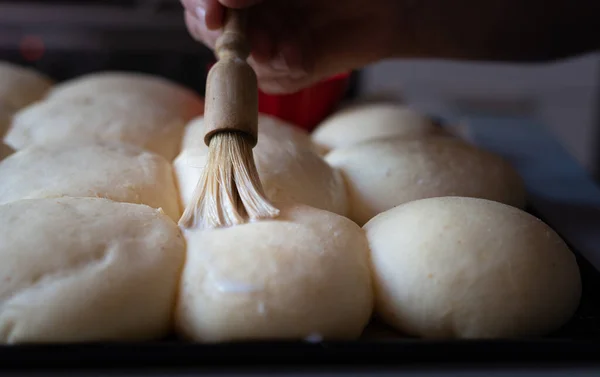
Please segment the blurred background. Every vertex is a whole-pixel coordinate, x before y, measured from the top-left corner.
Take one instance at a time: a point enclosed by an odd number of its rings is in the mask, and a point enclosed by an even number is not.
[[[212,53],[193,41],[186,32],[179,0],[0,0],[0,59],[35,67],[59,80],[98,70],[134,70],[161,75],[185,84],[203,92],[206,67],[213,59]],[[600,177],[600,61],[600,54],[590,54],[565,61],[541,65],[474,64],[430,61],[387,61],[369,67],[354,75],[348,96],[392,96],[430,113],[459,120],[469,115],[510,116],[533,118],[548,127],[574,157],[596,177]]]

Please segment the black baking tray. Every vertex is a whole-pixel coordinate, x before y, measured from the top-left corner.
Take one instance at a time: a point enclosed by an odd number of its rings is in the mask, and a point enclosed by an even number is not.
[[[577,365],[600,366],[600,273],[571,245],[577,256],[583,281],[583,295],[579,309],[571,321],[560,330],[546,337],[530,339],[479,341],[481,340],[438,341],[409,338],[397,338],[386,340],[364,340],[353,342],[266,342],[226,344],[194,344],[172,339],[153,342],[0,346],[0,375],[7,371],[60,370],[168,370],[180,369],[215,370],[282,368],[296,371],[328,367],[361,369],[366,368],[399,367],[408,368],[425,366],[479,365],[498,368],[516,365],[533,367]],[[120,51],[118,55],[102,52],[87,56],[47,55],[45,62],[38,62],[35,67],[61,79],[102,69],[135,70],[162,75],[184,83],[192,83],[199,92],[203,91],[204,68],[209,58],[204,54],[183,54],[163,59],[162,65],[147,57]],[[76,64],[76,69],[66,71],[62,62],[74,60],[81,62],[90,61],[90,65]],[[349,98],[356,95],[359,75],[355,74]],[[530,207],[528,211],[544,220],[535,207]],[[99,65],[97,56],[105,56],[106,65]],[[180,73],[193,71],[202,66],[202,74]]]

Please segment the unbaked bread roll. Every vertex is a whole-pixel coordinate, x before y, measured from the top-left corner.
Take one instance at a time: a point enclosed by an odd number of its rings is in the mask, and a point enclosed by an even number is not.
[[[77,197],[100,197],[122,202],[145,204],[155,208],[162,208],[166,214],[176,221],[181,216],[177,190],[171,165],[162,157],[132,145],[108,142],[99,144],[73,144],[61,143],[33,146],[19,151],[0,162],[0,204],[23,199],[58,197],[64,196]]]
[[[383,138],[396,137],[416,138],[441,133],[441,129],[428,117],[408,107],[392,103],[368,103],[350,106],[335,113],[323,121],[312,134],[312,139],[324,153],[334,149],[345,147],[364,141]]]
[[[144,95],[128,93],[122,93],[111,96],[105,95],[75,99],[51,99],[36,103],[18,112],[13,118],[11,127],[5,137],[5,143],[18,150],[33,144],[42,144],[60,141],[79,142],[120,141],[137,145],[161,155],[171,161],[179,151],[182,137],[189,115],[180,112]]]
[[[98,198],[25,199],[0,206],[0,332],[0,343],[119,341],[140,341],[163,337],[171,331],[177,288],[185,257],[185,243],[175,223],[160,211],[143,205],[120,203]]]
[[[345,216],[348,212],[348,202],[345,184],[340,172],[332,168],[308,145],[303,143],[302,138],[294,139],[287,139],[278,133],[259,133],[258,143],[254,150],[254,156],[261,181],[267,197],[272,201],[301,203],[336,213]],[[197,120],[191,124],[186,134],[186,140],[182,143],[186,146],[174,162],[174,167],[178,182],[181,199],[183,206],[188,205],[207,160],[208,149],[203,142],[204,126],[202,121]],[[282,130],[276,132],[295,134],[290,130]]]
[[[0,107],[4,106],[9,110],[14,112],[43,97],[53,84],[52,80],[43,74],[32,69],[5,62],[0,61]]]
[[[301,339],[312,340],[357,339],[369,321],[372,311],[373,297],[366,239],[361,229],[348,219],[323,210],[297,204],[284,206],[280,205],[281,214],[278,219],[207,231],[187,230],[183,233],[187,242],[188,254],[181,284],[176,314],[176,325],[180,333],[191,339],[208,342],[252,340]]]
[[[493,200],[520,207],[525,206],[525,190],[521,179],[514,169],[500,157],[456,139],[445,137],[430,137],[412,140],[396,139],[367,141],[348,147],[335,150],[326,156],[326,160],[333,166],[341,169],[346,179],[350,204],[350,218],[362,225],[379,213],[406,202],[429,197],[452,196],[478,197]]]
[[[96,98],[100,96],[120,96],[124,94],[142,95],[163,107],[168,108],[179,114],[187,121],[203,113],[204,107],[204,101],[197,93],[182,85],[162,77],[138,72],[112,71],[105,71],[84,75],[57,85],[51,90],[48,96],[51,100],[60,99],[85,99]]]
[[[0,162],[8,156],[15,152],[8,146],[0,142]],[[1,181],[0,184],[1,186]]]
[[[472,198],[446,197],[420,200],[405,204],[378,215],[365,225],[371,251],[371,258],[376,286],[376,309],[379,316],[404,333],[429,338],[506,338],[544,335],[556,330],[568,321],[577,309],[582,290],[579,270],[576,259],[567,246],[551,228],[538,219],[519,209],[492,201]]]

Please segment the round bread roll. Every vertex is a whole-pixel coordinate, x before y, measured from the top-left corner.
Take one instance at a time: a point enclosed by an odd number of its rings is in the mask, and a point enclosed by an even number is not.
[[[313,141],[325,153],[331,150],[348,146],[369,140],[394,137],[416,138],[440,133],[441,131],[430,118],[402,105],[391,103],[371,103],[351,106],[335,113],[322,122],[312,134]]]
[[[176,221],[181,214],[176,185],[171,165],[162,157],[132,145],[119,143],[81,144],[69,145],[61,143],[28,147],[19,151],[0,162],[0,204],[22,199],[45,198],[66,196],[75,197],[101,197],[116,201],[143,204],[156,208],[162,208],[166,214]]]
[[[287,139],[281,135],[287,132],[294,135],[291,130],[282,129],[276,132],[259,133],[258,143],[254,150],[254,157],[261,181],[267,197],[272,201],[283,202],[298,202],[346,216],[348,212],[348,203],[345,183],[340,172],[332,168],[307,145],[303,142],[301,137],[294,139]],[[204,129],[203,122],[197,121],[192,123],[186,134],[186,139],[183,143],[186,147],[174,161],[174,167],[178,183],[181,200],[185,207],[189,204],[197,183],[202,173],[207,160],[208,150],[203,141]]]
[[[431,137],[422,139],[411,140],[397,139],[368,141],[333,151],[325,158],[331,165],[340,169],[346,178],[350,205],[350,218],[362,225],[374,216],[395,206],[414,200],[432,197],[451,196],[477,197],[498,201],[518,207],[525,207],[525,190],[521,179],[515,170],[500,157],[456,139],[445,137]]]
[[[344,217],[303,205],[279,205],[282,214],[276,219],[205,231],[187,230],[183,233],[187,241],[188,255],[182,279],[176,313],[176,326],[180,333],[191,339],[208,342],[255,340],[305,339],[309,341],[357,339],[369,321],[373,306],[373,297],[366,239],[362,230],[355,224]]]
[[[0,296],[0,343],[119,341],[141,341],[163,337],[171,331],[178,284],[185,257],[185,243],[175,223],[160,211],[143,205],[120,203],[98,198],[25,199],[0,206]]]
[[[42,98],[53,84],[52,80],[46,76],[32,69],[23,67],[6,62],[0,61],[0,107],[4,106],[11,111],[16,111],[29,104]]]
[[[376,308],[378,315],[391,325],[407,334],[430,338],[505,338],[543,335],[556,330],[568,321],[577,309],[582,290],[579,270],[575,257],[557,234],[540,220],[519,209],[493,201],[473,198],[447,197],[420,200],[402,205],[378,215],[364,226],[369,241],[376,289]]]
[[[276,140],[281,143],[293,143],[303,148],[313,149],[314,151],[318,151],[317,147],[312,141],[309,134],[303,130],[293,125],[278,118],[264,114],[259,114],[258,123],[258,135],[259,140],[264,137]],[[205,131],[204,122],[204,117],[200,116],[192,120],[186,127],[181,149],[197,148],[204,149],[208,148],[204,142]]]
[[[78,142],[119,141],[130,143],[162,155],[170,161],[179,153],[182,137],[188,116],[163,105],[143,95],[127,93],[111,96],[101,96],[69,100],[55,99],[39,102],[20,111],[13,117],[12,124],[5,138],[5,143],[17,150],[33,144],[43,144],[61,141]]]
[[[52,100],[61,99],[65,100],[74,99],[89,99],[104,96],[119,97],[123,95],[142,95],[146,98],[181,115],[187,121],[203,113],[204,107],[204,101],[197,93],[175,82],[159,76],[136,72],[114,71],[105,71],[84,75],[57,85],[52,89],[48,96]]]
[[[0,142],[0,161],[1,161],[14,152],[10,147]],[[0,185],[2,184],[0,181]]]

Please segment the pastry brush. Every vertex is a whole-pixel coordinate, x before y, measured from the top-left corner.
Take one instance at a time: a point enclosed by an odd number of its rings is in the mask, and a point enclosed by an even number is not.
[[[204,121],[205,125],[204,141],[208,148],[207,163],[195,189],[190,202],[179,221],[179,225],[186,228],[198,227],[203,228],[214,228],[231,226],[253,221],[277,217],[280,211],[267,199],[260,181],[253,154],[253,150],[258,140],[258,90],[256,73],[246,61],[250,53],[250,47],[245,35],[246,11],[227,9],[223,34],[217,40],[215,49],[218,61],[210,70],[207,78]]]

